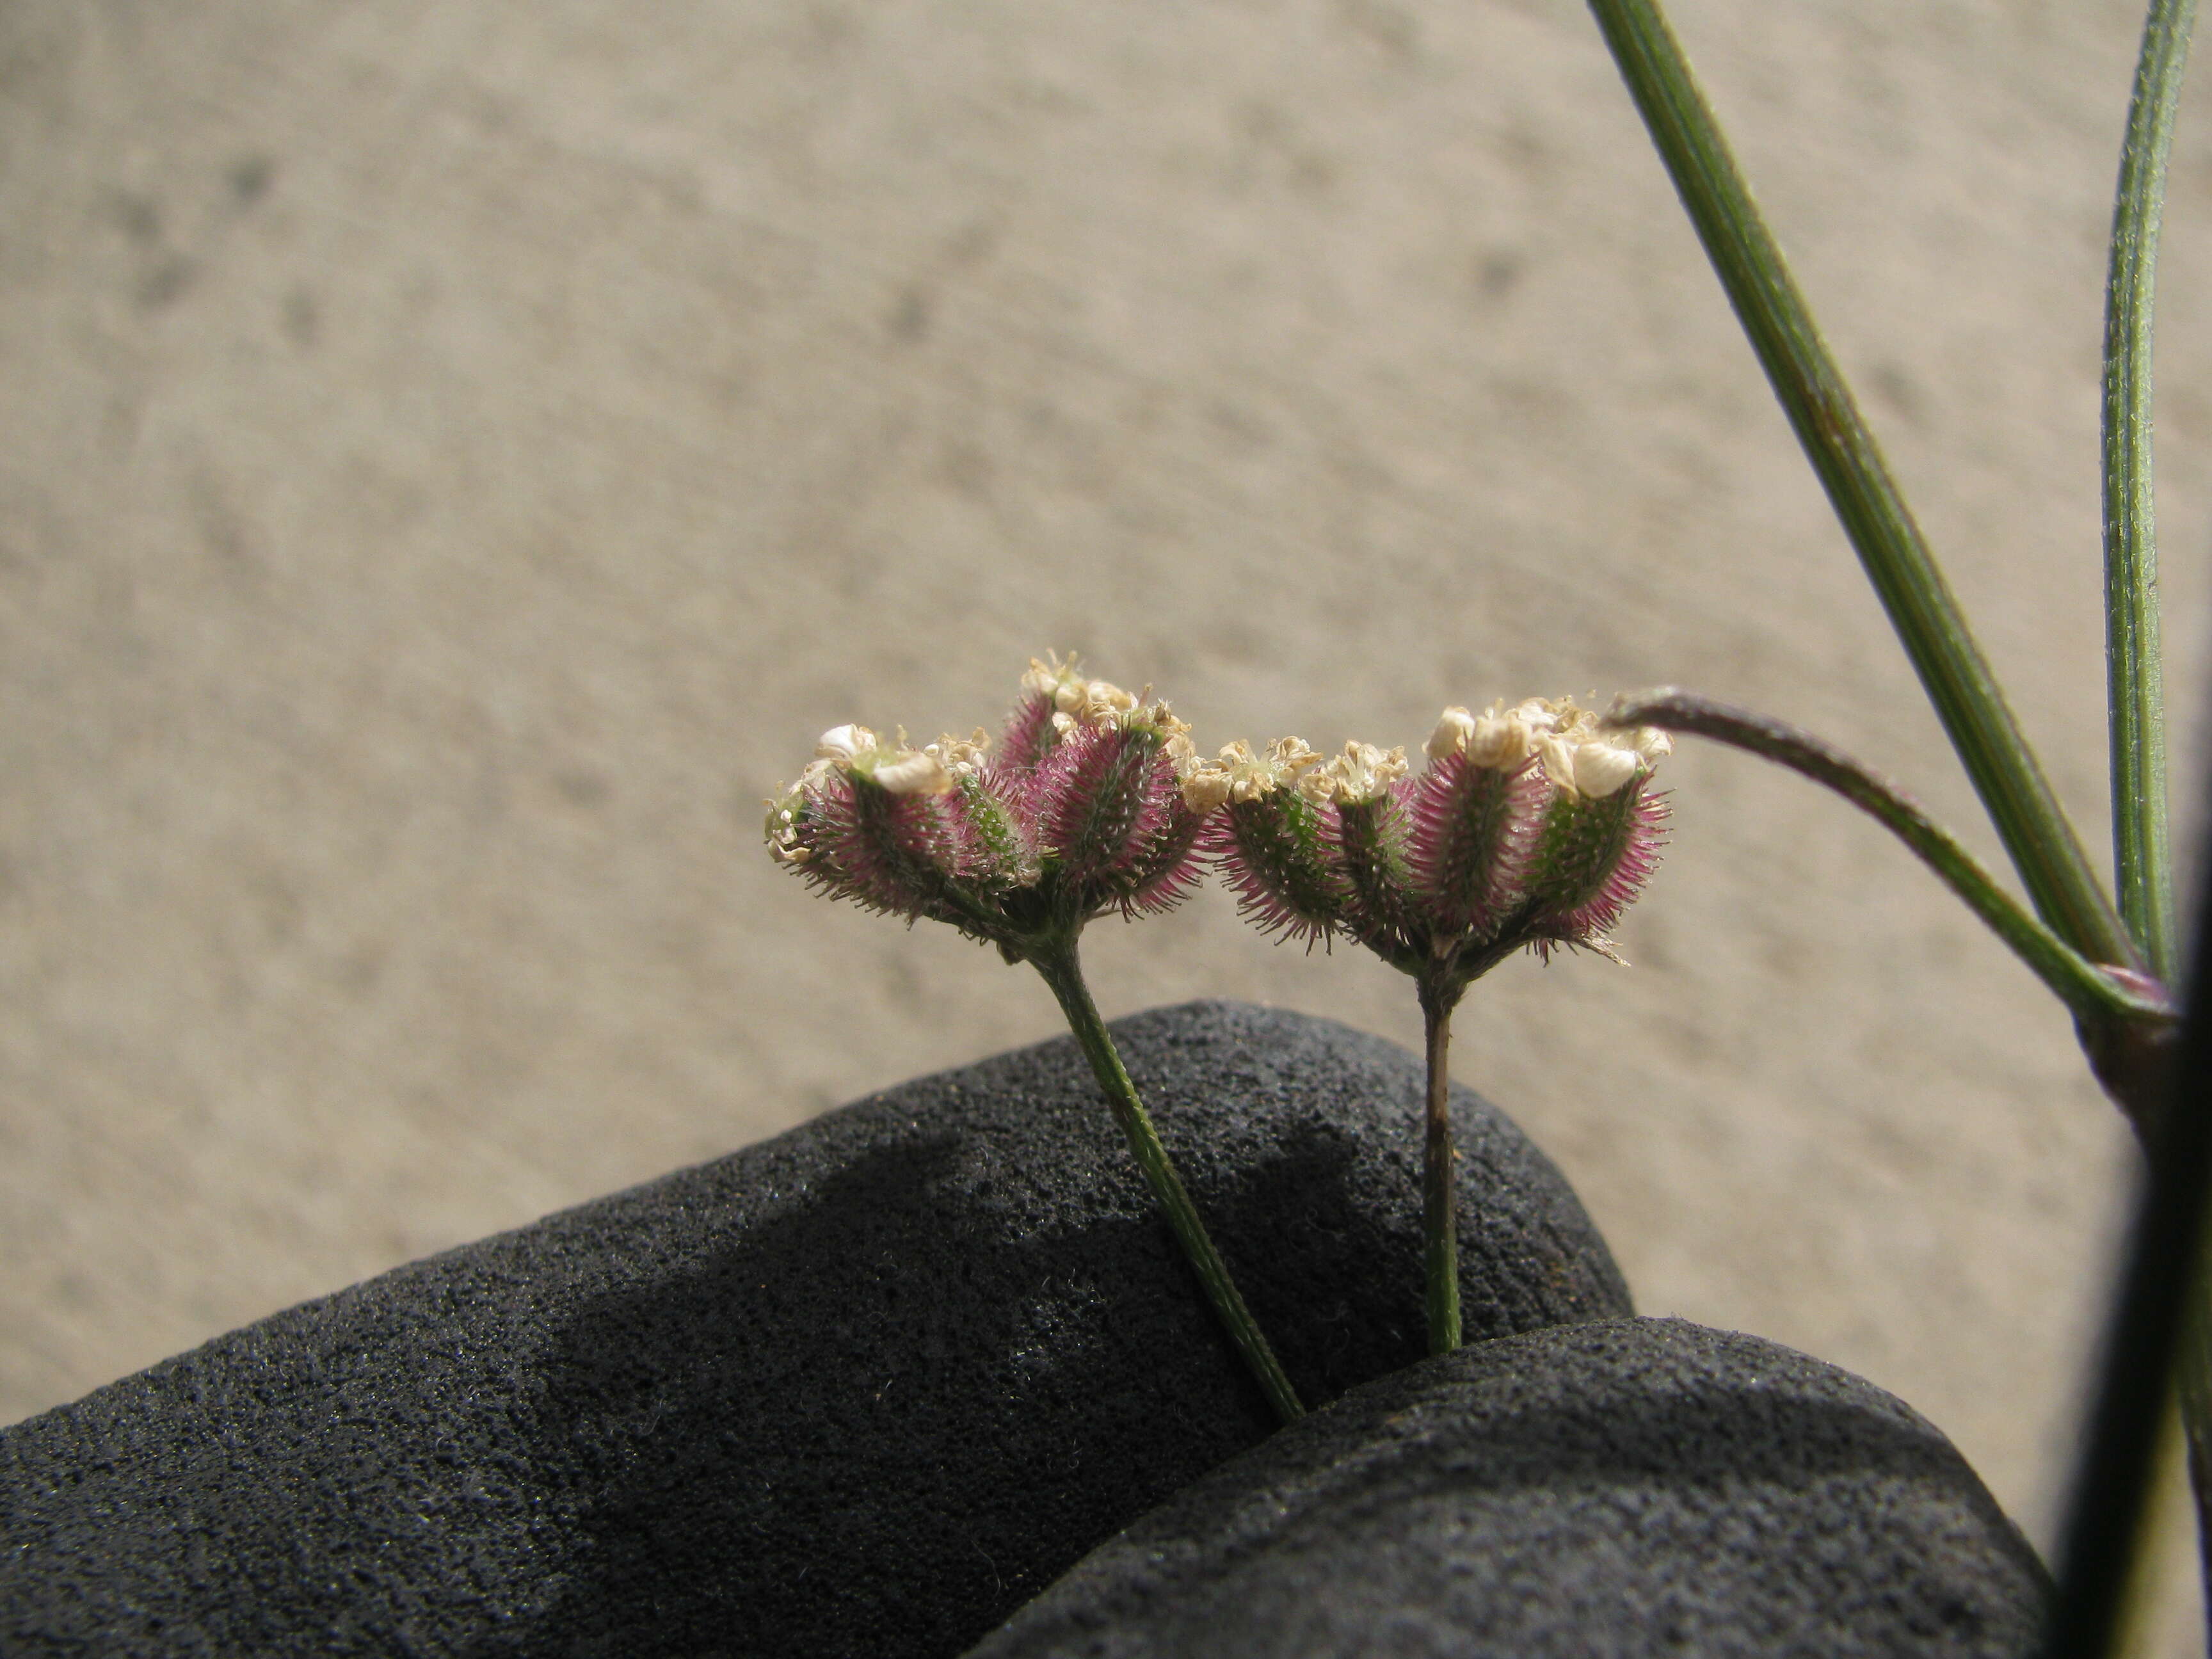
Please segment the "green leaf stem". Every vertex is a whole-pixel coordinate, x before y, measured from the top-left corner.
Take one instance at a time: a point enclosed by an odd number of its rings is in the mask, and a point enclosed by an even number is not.
[[[2094,875],[2081,842],[2019,728],[1759,211],[1656,0],[1589,0],[1599,26],[1710,258],[1776,392],[2040,915],[2074,951],[2095,960],[2142,966],[2134,944]]]
[[[2119,914],[2153,972],[2170,981],[2174,967],[2173,899],[2167,821],[2164,714],[2153,488],[2152,365],[2153,302],[2166,166],[2197,0],[2151,0],[2130,107],[2113,221],[2106,302],[2103,410],[2104,532],[2113,834]]]

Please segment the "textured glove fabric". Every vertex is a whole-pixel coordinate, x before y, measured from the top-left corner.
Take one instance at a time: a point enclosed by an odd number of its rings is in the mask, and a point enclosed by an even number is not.
[[[957,1655],[1105,1538],[1271,1431],[1272,1416],[1217,1327],[1071,1042],[1063,1039],[890,1089],[743,1152],[422,1262],[263,1321],[0,1433],[0,1648],[14,1656],[258,1654]],[[1203,1002],[1124,1019],[1115,1036],[1202,1212],[1303,1396],[1315,1405],[1422,1358],[1417,1060],[1325,1019]],[[1470,1334],[1492,1336],[1630,1311],[1607,1248],[1556,1170],[1494,1108],[1460,1093],[1462,1279]]]

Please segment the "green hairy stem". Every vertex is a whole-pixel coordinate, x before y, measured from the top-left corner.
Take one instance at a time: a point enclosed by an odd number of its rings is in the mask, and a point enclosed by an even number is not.
[[[1455,1214],[1455,1162],[1450,1121],[1448,1059],[1451,1015],[1458,993],[1426,975],[1419,981],[1419,998],[1426,1033],[1426,1075],[1424,1194],[1425,1301],[1431,1354],[1443,1354],[1456,1349],[1462,1342],[1462,1310],[1458,1284]]]
[[[2176,965],[2172,884],[2167,823],[2164,708],[2153,482],[2151,350],[2155,270],[2168,158],[2196,0],[2151,0],[2130,105],[2116,201],[2107,289],[2103,410],[2105,561],[2113,835],[2119,914],[2154,973],[2170,981]]]
[[[1734,308],[2039,915],[2071,948],[2094,961],[2138,968],[2143,963],[2014,719],[1767,226],[1656,0],[1589,0],[1595,18]]]
[[[2122,919],[2155,975],[2172,981],[2177,957],[2166,766],[2166,739],[2153,474],[2152,351],[2155,277],[2166,169],[2197,0],[2150,0],[2132,89],[2116,195],[2107,282],[2102,416],[2104,534],[2112,809],[2116,885]],[[2200,1571],[2212,1581],[2212,1344],[2201,1263],[2179,1355],[2179,1383],[2191,1483],[2198,1508]]]
[[[1073,942],[1060,949],[1039,952],[1030,958],[1056,997],[1140,1169],[1235,1347],[1284,1424],[1294,1423],[1305,1413],[1297,1395],[1234,1283],[1137,1093],[1084,981]]]

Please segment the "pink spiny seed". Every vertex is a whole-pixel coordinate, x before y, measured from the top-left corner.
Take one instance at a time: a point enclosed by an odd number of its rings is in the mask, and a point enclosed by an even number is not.
[[[1494,933],[1519,900],[1528,863],[1554,789],[1533,757],[1509,772],[1473,764],[1463,753],[1454,753],[1432,764],[1417,781],[1409,804],[1408,863],[1439,932],[1486,937]]]
[[[1035,879],[1036,860],[1024,820],[992,787],[993,779],[981,774],[963,778],[957,787],[957,811],[966,829],[969,855],[961,872],[969,878],[1002,887],[1024,884]]]
[[[1632,784],[1603,798],[1590,799],[1571,790],[1562,790],[1553,804],[1531,866],[1529,890],[1523,908],[1525,924],[1554,934],[1564,930],[1564,918],[1601,897],[1608,876],[1632,847],[1638,793]]]
[[[1141,866],[1132,872],[1132,883],[1120,906],[1125,915],[1162,914],[1179,903],[1199,885],[1203,872],[1199,854],[1199,843],[1206,819],[1182,803],[1179,795],[1170,808],[1166,826]]]
[[[896,795],[840,774],[826,782],[817,797],[821,826],[815,841],[816,855],[805,872],[817,884],[878,909],[909,916],[937,913],[945,883],[961,875],[965,827],[954,815],[946,795]]]
[[[1067,873],[1079,878],[1122,869],[1146,817],[1147,775],[1158,753],[1146,739],[1117,726],[1079,727],[1066,736],[1039,767],[1030,805],[1043,837]]]
[[[1032,694],[1024,696],[1009,716],[990,763],[992,770],[1011,782],[1016,775],[1032,773],[1054,747],[1058,736],[1053,723],[1054,707],[1048,699]]]
[[[1387,793],[1373,801],[1338,805],[1325,821],[1329,860],[1346,885],[1346,925],[1365,941],[1382,939],[1404,951],[1423,948],[1426,931],[1419,905],[1407,888],[1407,845],[1412,826],[1407,806],[1418,785],[1411,778],[1397,781]]]
[[[1593,897],[1547,924],[1567,934],[1587,938],[1608,934],[1647,883],[1660,861],[1660,851],[1667,838],[1664,826],[1669,812],[1666,795],[1644,792],[1641,781],[1628,787],[1638,792],[1629,812],[1623,848]]]
[[[1135,878],[1140,871],[1149,869],[1181,817],[1188,815],[1174,763],[1155,741],[1146,738],[1136,745],[1144,755],[1143,771],[1136,798],[1136,812],[1121,853],[1109,866],[1105,873],[1118,878]]]
[[[1231,803],[1218,815],[1206,839],[1215,866],[1238,900],[1239,912],[1264,932],[1312,943],[1334,933],[1341,905],[1339,879],[1326,862],[1327,834],[1322,826],[1335,808],[1307,803],[1294,788],[1282,788],[1253,800]],[[1318,815],[1310,826],[1302,821],[1307,814]]]

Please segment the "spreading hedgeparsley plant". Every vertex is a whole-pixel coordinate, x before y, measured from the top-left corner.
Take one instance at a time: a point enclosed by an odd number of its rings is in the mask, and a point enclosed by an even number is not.
[[[1193,772],[1191,795],[1219,809],[1206,830],[1205,848],[1257,926],[1310,944],[1343,935],[1364,945],[1414,980],[1425,1023],[1427,1069],[1423,1205],[1428,1333],[1432,1352],[1446,1352],[1462,1342],[1448,1061],[1451,1015],[1470,984],[1513,953],[1565,947],[1615,956],[1607,934],[1651,874],[1662,841],[1666,802],[1647,786],[1670,740],[1656,729],[1612,727],[1569,701],[1537,699],[1474,715],[1466,708],[1447,708],[1425,747],[1426,767],[1412,775],[1404,751],[1354,741],[1328,763],[1300,738],[1283,738],[1259,754],[1240,740]]]
[[[1211,803],[1185,724],[1148,693],[1137,696],[1057,660],[1032,662],[996,747],[982,730],[915,749],[850,724],[825,732],[799,782],[771,804],[765,831],[771,855],[821,891],[896,917],[934,919],[996,947],[1009,963],[1030,963],[1053,990],[1139,1166],[1235,1346],[1284,1422],[1303,1415],[1296,1394],[1231,1278],[1121,1062],[1082,975],[1077,942],[1086,923],[1111,912],[1131,917],[1172,908],[1199,881],[1199,844]]]

